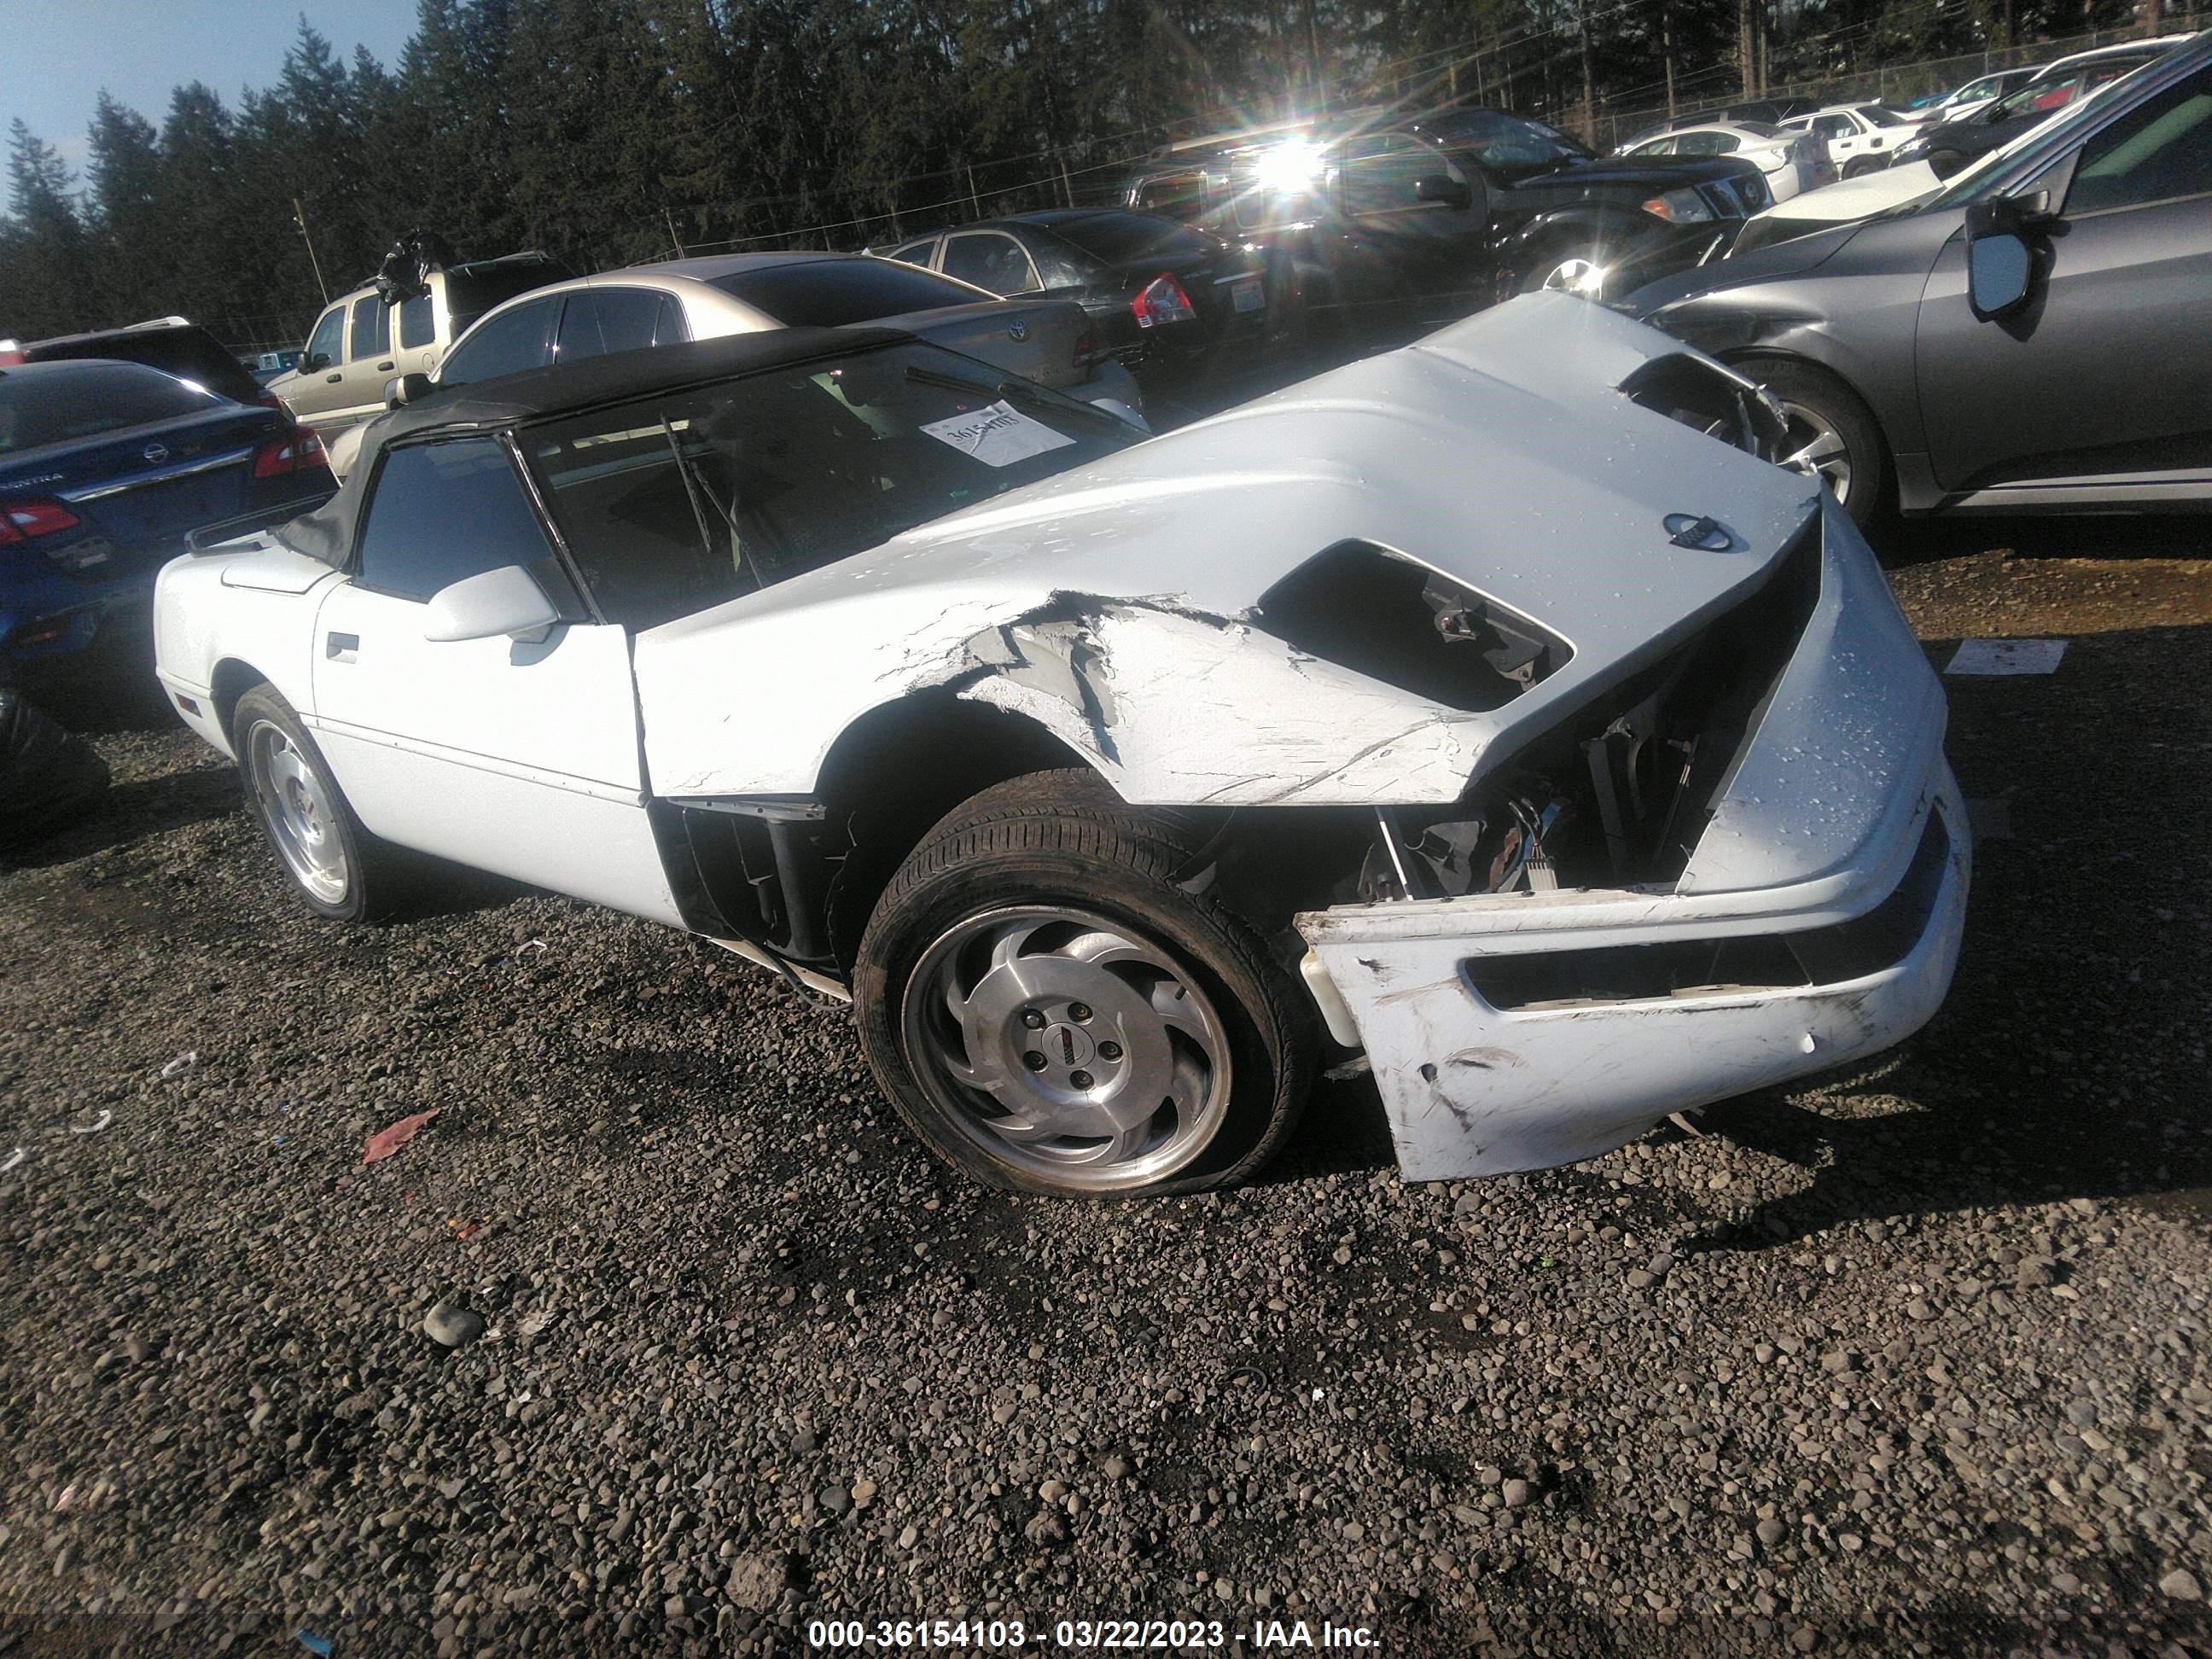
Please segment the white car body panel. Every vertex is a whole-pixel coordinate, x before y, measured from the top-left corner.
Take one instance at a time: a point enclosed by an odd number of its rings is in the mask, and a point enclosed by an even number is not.
[[[172,691],[206,697],[226,665],[252,663],[303,711],[365,822],[394,840],[682,925],[653,853],[647,806],[810,797],[838,738],[870,711],[908,698],[965,698],[1020,714],[1054,732],[1134,805],[1449,805],[1635,671],[1659,662],[1799,557],[1818,564],[1818,597],[1748,730],[1680,878],[1662,887],[1534,891],[1344,905],[1299,916],[1320,1003],[1364,1043],[1408,1178],[1456,1178],[1574,1161],[1614,1147],[1669,1112],[1783,1081],[1894,1043],[1935,1012],[1956,960],[1970,857],[1966,821],[1942,752],[1942,693],[1862,538],[1813,483],[1630,400],[1620,385],[1652,360],[1694,356],[1666,337],[1567,294],[1525,295],[1428,338],[956,514],[764,592],[624,638],[609,627],[556,627],[544,644],[425,642],[336,573],[297,570],[258,539],[171,564],[156,592],[161,675]],[[1255,607],[1273,583],[1332,546],[1355,539],[1444,574],[1562,636],[1573,655],[1495,709],[1457,711],[1290,647],[1264,630]],[[1842,982],[1698,988],[1656,999],[1493,1006],[1468,967],[1491,958],[1849,928],[1911,903],[1902,952]],[[1670,540],[1669,515],[1710,516],[1729,532],[1725,550]],[[333,656],[331,634],[358,637],[355,661]]]
[[[1537,728],[1626,657],[1660,653],[1763,572],[1761,562],[1671,547],[1662,521],[1668,510],[1722,516],[1747,547],[1778,548],[1814,508],[1810,484],[1632,404],[1613,388],[1644,362],[1682,348],[1573,296],[1553,293],[1485,312],[1403,351],[1358,362],[1118,455],[906,533],[879,550],[640,635],[635,656],[649,768],[661,793],[703,796],[806,793],[837,733],[872,707],[937,685],[1039,719],[1137,804],[1413,803],[1454,800],[1500,740]],[[1324,549],[1352,538],[1378,544],[1560,629],[1576,656],[1534,690],[1487,714],[1456,714],[1292,651],[1243,621],[1267,586]],[[1542,516],[1472,512],[1493,481],[1509,480],[1513,498],[1545,502]],[[1595,477],[1585,463],[1588,434],[1601,422],[1622,432]],[[804,707],[812,718],[747,729],[738,711]],[[1104,672],[1071,675],[1070,650]],[[1579,372],[1565,385],[1557,366],[1570,355]],[[1242,740],[1220,743],[1221,720],[1232,721]]]
[[[1783,202],[1820,187],[1824,174],[1823,148],[1818,139],[1802,131],[1775,138],[1737,123],[1715,122],[1678,129],[1620,149],[1615,154],[1631,156],[1722,154],[1752,161],[1762,172],[1772,202]],[[1725,150],[1684,149],[1680,142],[1698,134],[1723,134],[1735,141],[1735,148]]]

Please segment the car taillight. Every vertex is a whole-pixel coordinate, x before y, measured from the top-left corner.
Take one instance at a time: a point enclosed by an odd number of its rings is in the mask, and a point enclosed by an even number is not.
[[[330,465],[321,439],[313,431],[303,429],[266,441],[255,453],[252,476],[258,480],[289,475],[296,471]]]
[[[1189,297],[1172,274],[1163,273],[1145,288],[1131,302],[1131,308],[1139,327],[1149,328],[1159,324],[1195,319],[1196,313]]]
[[[1095,337],[1087,331],[1079,334],[1074,345],[1073,363],[1076,368],[1087,367],[1094,362],[1096,351]]]
[[[33,538],[77,527],[80,522],[76,516],[58,502],[46,501],[21,501],[0,504],[0,544],[21,543]]]

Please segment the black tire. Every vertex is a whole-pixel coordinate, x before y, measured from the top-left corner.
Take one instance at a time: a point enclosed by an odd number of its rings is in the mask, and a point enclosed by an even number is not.
[[[0,685],[0,850],[25,847],[84,817],[101,802],[111,780],[106,764],[84,738],[64,729],[14,689]]]
[[[288,702],[265,683],[241,695],[230,717],[232,740],[248,804],[295,893],[316,914],[337,921],[363,921],[387,914],[396,899],[400,882],[395,850],[370,834],[359,822],[316,745]],[[317,884],[301,872],[301,825],[306,821],[319,825],[321,834],[314,846],[331,855],[325,870],[337,869],[343,877],[337,886]],[[270,750],[279,742],[296,758],[301,790],[290,796],[270,770]]]
[[[1839,176],[1844,179],[1857,178],[1875,169],[1878,163],[1867,158],[1855,158],[1846,163]]]
[[[1206,836],[1175,815],[1130,809],[1087,769],[1034,774],[980,793],[939,822],[890,878],[861,940],[854,972],[854,1009],[869,1066],[908,1127],[940,1158],[985,1185],[1059,1195],[1154,1195],[1203,1190],[1243,1181],[1274,1152],[1292,1127],[1311,1082],[1319,1031],[1308,1000],[1250,923],[1187,878]],[[1000,1063],[1001,1093],[955,1079],[937,1055],[980,1068],[1032,1042],[1040,1048],[1021,1057],[1030,1073],[1048,1044],[1090,1042],[1084,1051],[1055,1052],[1053,1066],[1127,1064],[1097,1095],[1132,1118],[1127,1157],[1111,1136],[1050,1133],[1030,1106],[1066,1086],[1058,1107],[1079,1115],[1106,1110],[1085,1093],[1095,1081],[1081,1069],[1031,1077]],[[1021,1008],[985,1012],[994,975],[983,972],[969,992],[968,1025],[957,1024],[942,990],[1006,939],[1021,934],[1019,969]],[[1146,1091],[1156,1049],[1142,1026],[1164,1000],[1180,1025],[1206,1025],[1204,1031],[1161,1030],[1182,1096]],[[1051,999],[1081,994],[1109,975],[1141,988],[1103,994],[1090,1039],[1067,1022],[1094,1019],[1085,1003]],[[1081,959],[1085,941],[1118,940],[1149,954],[1103,964]],[[1034,1136],[1024,1152],[994,1122]],[[1058,972],[1069,975],[1059,991],[1031,988]],[[1095,1164],[1072,1161],[1102,1146]],[[1203,1091],[1184,1080],[1200,1073],[1210,1081]],[[971,1047],[969,1030],[994,1033]]]
[[[1823,465],[1823,477],[1854,522],[1863,529],[1879,521],[1887,511],[1893,482],[1885,441],[1870,410],[1842,380],[1824,369],[1795,359],[1753,357],[1738,361],[1734,366],[1751,379],[1762,384],[1781,402],[1790,418],[1792,441],[1818,445],[1823,428],[1840,440],[1848,471],[1839,481],[1831,466]]]
[[[1501,283],[1499,299],[1542,291],[1549,276],[1569,259],[1587,259],[1597,264],[1597,248],[1585,248],[1566,242],[1540,248],[1511,270],[1509,283]]]

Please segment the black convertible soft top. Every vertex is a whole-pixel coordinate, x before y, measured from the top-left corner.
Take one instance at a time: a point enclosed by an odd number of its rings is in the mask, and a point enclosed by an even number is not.
[[[270,533],[285,547],[337,568],[343,564],[350,550],[368,483],[382,449],[429,434],[496,431],[693,386],[829,357],[844,356],[915,337],[904,331],[887,328],[794,327],[607,354],[566,366],[537,368],[463,386],[388,412],[369,423],[354,465],[338,492],[314,511],[285,523]]]

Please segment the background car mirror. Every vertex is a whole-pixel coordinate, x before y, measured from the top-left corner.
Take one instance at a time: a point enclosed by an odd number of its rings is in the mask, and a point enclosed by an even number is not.
[[[419,400],[435,389],[428,376],[420,373],[410,373],[396,377],[388,381],[386,388],[385,399],[387,409],[396,409]]]
[[[470,577],[441,589],[428,604],[423,637],[432,642],[456,642],[506,635],[531,644],[544,641],[561,619],[558,611],[528,571],[511,564]]]
[[[1439,204],[1465,210],[1473,205],[1473,192],[1469,186],[1444,174],[1431,174],[1416,179],[1414,188],[1415,198],[1421,202]]]

